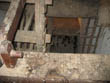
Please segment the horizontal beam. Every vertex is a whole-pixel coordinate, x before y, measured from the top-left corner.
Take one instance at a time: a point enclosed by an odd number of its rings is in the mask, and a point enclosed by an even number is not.
[[[37,39],[37,37],[35,36],[37,36],[35,31],[26,31],[18,30],[16,34],[15,41],[18,42],[23,42],[32,43],[36,43]]]
[[[21,77],[25,76],[26,78],[30,73],[30,76],[33,76],[33,78],[40,78],[51,79],[53,80],[54,78],[59,79],[73,80],[77,79],[84,80],[98,80],[103,81],[110,80],[110,56],[108,55],[90,54],[75,54],[53,53],[46,53],[28,52],[24,52],[24,59],[21,59],[18,63],[16,68],[14,69],[8,70],[10,69],[5,70],[5,72],[1,71],[5,68],[0,68],[0,76],[9,76],[15,77],[13,76]],[[27,69],[27,64],[29,69],[32,68],[32,72],[28,71],[26,71]],[[49,82],[52,83],[54,82]],[[27,76],[26,74],[27,72]],[[73,81],[72,83],[74,83]],[[16,71],[18,72],[15,72]]]
[[[55,80],[48,79],[44,79],[32,78],[16,77],[2,76],[0,76],[0,79],[1,83],[13,83],[13,81],[16,83],[20,81],[22,83],[46,83],[44,82],[48,83],[109,83],[110,81],[98,81],[96,80],[97,81],[87,80],[79,80],[81,79],[73,80],[69,81],[65,79],[66,80],[59,80],[55,79]],[[67,82],[67,81],[68,81],[69,82]]]
[[[37,35],[35,31],[28,31],[18,30],[16,34],[14,42],[15,40],[15,42],[19,42],[32,43],[36,43],[38,39],[37,40]],[[49,43],[51,42],[51,35],[50,34],[46,34],[46,38],[45,36],[46,40],[46,41],[44,42]]]

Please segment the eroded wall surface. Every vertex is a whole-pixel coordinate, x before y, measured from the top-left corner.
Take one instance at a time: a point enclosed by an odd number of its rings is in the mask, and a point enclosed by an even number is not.
[[[101,54],[110,54],[110,28],[108,27],[103,27],[98,41],[98,46],[96,50],[96,53]]]

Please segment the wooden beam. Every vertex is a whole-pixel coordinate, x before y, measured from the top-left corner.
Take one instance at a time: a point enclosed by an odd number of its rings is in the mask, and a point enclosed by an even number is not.
[[[37,36],[36,31],[30,31],[18,30],[16,34],[15,40],[13,41],[18,42],[32,43],[36,43],[38,40]],[[50,34],[46,34],[45,40],[47,40],[44,42],[49,43],[51,42],[51,35]]]
[[[43,51],[44,50],[45,42],[45,15],[44,17],[45,9],[45,1],[43,0],[36,0],[35,3],[35,29],[36,33],[37,37],[36,35],[37,39],[36,45],[37,47],[38,52],[39,51]]]
[[[0,76],[4,76],[19,77],[26,77],[30,75],[31,77],[36,79],[38,78],[42,79],[43,77],[44,79],[59,80],[65,79],[69,81],[70,80],[92,80],[90,81],[90,83],[94,83],[95,82],[91,82],[93,79],[94,81],[96,80],[105,81],[110,80],[110,55],[90,54],[77,54],[59,53],[47,53],[29,52],[24,52],[24,59],[20,59],[18,63],[17,64],[16,68],[12,69],[11,70],[6,68],[5,72],[2,71],[4,71],[4,67],[2,68],[1,66],[0,71]],[[29,68],[32,68],[32,72],[28,71]],[[69,82],[72,83],[76,83],[74,82]],[[82,83],[86,83],[87,82],[82,82]],[[96,82],[96,83],[100,83],[101,82]],[[61,83],[63,82],[59,82],[57,83]],[[76,82],[77,83],[79,83],[81,82]],[[70,83],[66,82],[64,83]],[[54,82],[49,82],[52,83]],[[28,70],[27,68],[28,66]],[[54,83],[56,83],[55,81]],[[37,68],[39,69],[36,69]],[[15,72],[16,71],[18,72]]]
[[[18,42],[23,42],[32,43],[36,43],[37,39],[36,35],[37,37],[37,35],[35,31],[28,31],[18,30],[16,34],[15,41]]]
[[[13,81],[16,83],[20,81],[22,83],[46,83],[44,82],[49,83],[109,83],[110,81],[103,81],[99,80],[101,81],[96,80],[92,81],[94,80],[79,80],[81,79],[74,80],[70,80],[70,81],[66,79],[58,79],[60,80],[56,79],[52,80],[54,79],[43,79],[35,78],[31,78],[17,77],[4,76],[0,76],[0,79],[1,83],[13,83]]]

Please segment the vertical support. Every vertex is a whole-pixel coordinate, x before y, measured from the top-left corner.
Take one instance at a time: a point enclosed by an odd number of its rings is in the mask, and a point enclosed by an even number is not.
[[[80,28],[80,52],[83,53],[85,48],[86,41],[87,31],[88,33],[88,28],[90,21],[90,19],[83,19],[81,24],[82,24]]]
[[[23,15],[22,18],[20,25],[19,30],[23,30],[24,26],[23,28],[25,21],[25,15]],[[20,52],[21,48],[21,43],[19,42],[17,42],[17,50],[19,50]]]
[[[34,17],[35,11],[34,10],[34,6],[32,5],[30,6],[29,6],[26,8],[30,11],[27,12],[26,10],[26,19],[25,17],[26,23],[24,29],[24,31],[28,31],[30,27],[30,26],[32,23],[32,21]],[[25,50],[27,47],[27,43],[26,44],[25,42],[23,46]],[[33,44],[30,44],[31,48],[30,48],[32,51],[31,47],[32,49]]]
[[[37,36],[37,41],[36,44],[38,53],[39,52],[41,52],[45,50],[45,15],[44,17],[45,9],[45,0],[36,0],[35,3],[35,29]]]
[[[96,41],[93,53],[97,52],[96,51],[96,49],[98,45],[99,37],[101,33],[102,29],[101,25],[98,32],[98,34],[96,40]]]
[[[91,34],[90,40],[89,41],[89,45],[87,51],[87,53],[90,53],[91,47],[94,37],[94,35],[96,31],[97,23],[97,19],[95,19],[95,26],[94,24],[93,30]]]
[[[90,19],[89,17],[88,22],[86,27],[85,34],[83,35],[87,36],[89,24],[90,24]],[[85,36],[84,38],[83,47],[82,48],[82,52],[84,52],[86,43],[87,38]]]

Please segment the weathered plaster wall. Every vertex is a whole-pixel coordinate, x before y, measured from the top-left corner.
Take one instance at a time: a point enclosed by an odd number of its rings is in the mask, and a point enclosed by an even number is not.
[[[98,0],[54,0],[53,2],[53,6],[48,6],[48,11],[47,16],[49,16],[54,17],[52,16],[59,17],[93,17],[97,16],[97,10],[99,6]]]
[[[100,35],[97,48],[96,51],[96,53],[101,54],[110,54],[110,28],[108,27],[103,27],[103,28]]]

